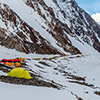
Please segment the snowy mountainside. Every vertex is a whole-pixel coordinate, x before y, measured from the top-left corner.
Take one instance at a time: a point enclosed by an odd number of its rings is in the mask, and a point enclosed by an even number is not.
[[[100,26],[85,12],[80,8],[78,7],[77,3],[73,0],[53,0],[49,1],[45,0],[18,0],[13,1],[1,0],[1,26],[1,40],[0,38],[1,45],[3,45],[9,48],[14,48],[19,51],[29,53],[49,54],[65,54],[68,52],[72,54],[79,54],[83,53],[78,49],[82,49],[77,46],[77,44],[73,45],[71,41],[68,37],[68,35],[69,35],[74,38],[82,44],[80,45],[84,45],[84,42],[88,43],[89,45],[93,47],[98,51],[100,46],[99,41]],[[6,13],[2,13],[2,11],[4,12]]]
[[[40,36],[38,32],[37,32],[24,21],[5,4],[6,5],[2,4],[1,5],[1,29],[0,27],[1,33],[0,31],[1,36],[0,34],[1,45],[3,45],[9,48],[15,49],[19,51],[29,53],[29,52],[44,53],[44,51],[39,51],[39,49],[42,50],[39,48],[46,48],[46,49],[45,53],[49,53],[48,50],[52,47],[51,52],[51,53],[55,52],[53,53],[57,53],[59,54],[59,52],[57,52],[57,50],[51,46],[50,43],[47,42],[44,38]],[[34,49],[38,48],[37,49],[37,50]]]
[[[0,46],[0,50],[1,54],[0,59],[5,59],[3,58],[9,59],[21,57],[25,57],[26,59],[25,61],[27,65],[25,69],[30,69],[34,72],[36,76],[40,76],[42,78],[39,78],[47,82],[56,83],[62,85],[62,86],[60,89],[60,90],[50,87],[41,87],[25,85],[10,84],[6,79],[2,83],[1,75],[7,76],[6,75],[9,73],[7,72],[6,71],[1,69],[1,66],[0,69],[0,94],[1,94],[0,98],[4,100],[12,100],[13,98],[16,100],[20,99],[19,100],[23,99],[26,100],[28,99],[33,100],[33,99],[38,100],[59,100],[63,99],[64,100],[68,99],[73,100],[98,100],[100,99],[99,92],[100,94],[100,90],[99,83],[100,83],[99,76],[100,72],[99,74],[100,67],[99,69],[100,61],[100,57],[98,52],[95,52],[94,54],[94,50],[91,49],[91,53],[88,54],[87,52],[88,48],[86,51],[87,54],[82,55],[84,56],[78,55],[73,55],[67,54],[66,56],[56,55],[48,55],[32,54],[28,54],[17,52],[16,50],[8,49],[2,46]],[[53,59],[49,60],[44,60],[41,58],[52,58],[53,56]],[[36,58],[40,58],[40,60],[34,59]],[[12,96],[9,95],[13,94],[12,95]]]
[[[28,70],[33,77],[31,81],[27,80],[21,79],[9,77],[7,77],[8,72],[12,69],[5,68],[1,63],[0,68],[0,99],[5,100],[45,100],[100,100],[100,82],[99,78],[100,74],[99,69],[100,71],[100,56],[99,52],[100,45],[99,41],[100,27],[89,15],[80,8],[74,0],[0,0],[0,50],[1,54],[0,56],[0,60],[5,59],[10,59],[22,57],[26,57],[25,58],[26,65],[22,67]],[[27,82],[33,82],[30,84]],[[38,80],[35,79],[37,76]],[[66,54],[65,56],[61,54]],[[23,86],[23,82],[25,83]],[[13,68],[15,67],[10,67]]]

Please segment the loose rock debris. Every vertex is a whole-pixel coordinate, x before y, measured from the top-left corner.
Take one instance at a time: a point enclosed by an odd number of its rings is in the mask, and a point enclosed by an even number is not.
[[[20,78],[13,77],[1,75],[0,78],[1,81],[6,83],[15,84],[27,85],[36,86],[46,87],[50,87],[58,89],[61,89],[63,86],[54,82],[50,81],[52,82],[47,82],[43,80],[38,79],[41,78],[39,75],[35,75],[35,74],[31,72],[33,72],[30,68],[31,73],[30,74],[32,77],[32,79],[28,79]],[[6,73],[7,73],[12,69],[14,69],[10,66],[4,65],[5,64],[0,64],[0,70]]]

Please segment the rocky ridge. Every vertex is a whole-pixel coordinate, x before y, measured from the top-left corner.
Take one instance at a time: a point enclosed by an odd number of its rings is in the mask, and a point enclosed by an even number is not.
[[[52,5],[51,7],[48,2],[45,0],[22,0],[23,4],[24,3],[32,10],[31,14],[33,14],[33,13],[39,16],[38,18],[35,18],[36,23],[38,23],[42,29],[43,31],[44,29],[46,33],[43,34],[49,34],[54,40],[56,45],[55,47],[52,43],[52,40],[50,41],[42,35],[40,35],[44,33],[37,31],[39,30],[34,29],[34,26],[30,26],[25,20],[21,19],[21,16],[16,12],[12,9],[11,9],[9,5],[0,3],[0,20],[2,23],[2,25],[0,27],[0,44],[7,47],[8,48],[15,49],[22,52],[29,53],[48,54],[64,54],[65,52],[69,52],[72,54],[81,54],[81,53],[78,48],[75,47],[72,43],[68,36],[69,35],[82,43],[83,46],[84,42],[85,42],[91,46],[93,46],[96,50],[100,52],[100,45],[99,41],[100,27],[90,16],[90,15],[80,8],[74,0],[53,0],[51,1]],[[62,48],[63,51],[62,51],[56,47]],[[42,24],[41,22],[42,20]]]

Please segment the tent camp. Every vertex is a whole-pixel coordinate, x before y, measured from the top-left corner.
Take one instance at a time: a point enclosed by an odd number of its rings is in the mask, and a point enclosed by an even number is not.
[[[10,71],[7,76],[15,77],[20,78],[31,79],[32,78],[29,73],[28,70],[21,68],[17,67],[19,68],[15,68]]]

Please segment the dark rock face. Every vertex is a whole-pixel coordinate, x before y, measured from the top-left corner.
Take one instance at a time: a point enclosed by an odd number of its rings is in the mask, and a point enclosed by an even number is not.
[[[60,54],[60,52],[56,50],[56,49],[52,47],[50,43],[46,41],[43,37],[42,38],[38,32],[37,32],[31,27],[21,19],[20,18],[17,14],[12,11],[14,10],[12,10],[6,5],[4,5],[5,9],[2,9],[1,7],[0,15],[2,16],[2,20],[3,20],[5,24],[8,29],[8,30],[1,28],[0,29],[0,39],[1,45],[2,45],[8,48],[15,49],[22,52],[29,53],[33,53],[35,52],[41,54]],[[17,29],[18,30],[14,30],[16,31],[15,34],[10,32],[9,30],[8,32],[9,28],[8,23],[12,24],[10,26]],[[27,36],[29,36],[29,37],[31,41],[32,42],[28,41],[27,40]],[[38,40],[39,41],[38,39],[40,39],[40,43],[42,44],[37,44]],[[16,26],[21,26],[19,27]],[[10,35],[7,35],[8,34]]]
[[[3,76],[4,75],[0,76],[0,80],[3,82],[9,83],[12,84],[19,84],[26,85],[37,86],[46,87],[50,87],[58,89],[62,86],[57,86],[57,85],[52,83],[43,81],[44,80],[39,80],[35,78],[30,79],[30,80],[22,78],[17,78],[15,77]]]
[[[85,11],[78,7],[77,3],[73,0],[67,1],[69,0],[53,0],[53,2],[57,8],[57,12],[53,7],[49,7],[44,1],[45,0],[27,0],[25,1],[23,0],[23,4],[24,3],[36,12],[44,22],[43,21],[44,25],[40,22],[38,22],[42,28],[44,30],[52,36],[56,42],[56,47],[50,42],[41,35],[42,32],[40,33],[32,27],[27,24],[29,23],[27,23],[20,18],[20,15],[19,15],[11,9],[8,5],[4,4],[0,4],[0,18],[2,22],[5,26],[5,28],[1,26],[0,29],[0,44],[8,48],[15,49],[22,52],[29,53],[48,54],[62,54],[65,52],[63,52],[58,49],[57,50],[57,46],[61,48],[66,52],[70,52],[72,54],[80,54],[81,52],[74,46],[73,45],[71,41],[68,37],[68,35],[72,36],[74,38],[78,41],[83,42],[83,41],[92,46],[97,50],[100,52],[100,44],[98,39],[100,36],[100,27]],[[66,8],[63,8],[62,1],[63,3]],[[41,6],[45,13],[45,15],[41,9]],[[80,41],[78,38],[79,36],[81,39]],[[69,20],[70,25],[67,23]],[[51,21],[48,20],[48,16],[49,18]],[[61,19],[62,16],[62,21]]]
[[[56,89],[60,89],[64,87],[63,86],[54,82],[50,81],[44,81],[43,79],[39,79],[42,77],[41,76],[35,75],[32,71],[32,69],[30,74],[32,78],[33,79],[28,79],[22,78],[12,77],[8,76],[0,75],[0,81],[7,83],[14,84],[28,85],[31,86],[29,85],[34,86],[47,87],[51,87]],[[12,67],[2,64],[0,64],[0,71],[7,73],[12,69],[14,69]],[[23,68],[25,67],[24,65]]]

